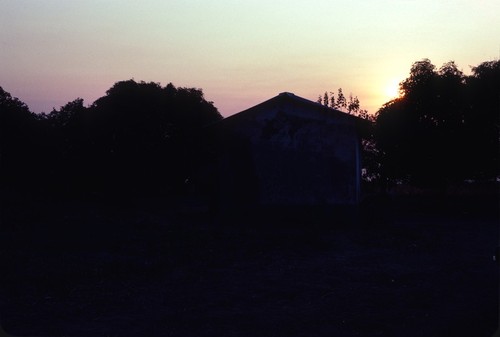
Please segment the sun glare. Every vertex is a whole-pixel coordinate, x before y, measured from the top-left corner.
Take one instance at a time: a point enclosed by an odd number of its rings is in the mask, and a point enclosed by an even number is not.
[[[389,100],[397,97],[399,96],[399,81],[395,79],[394,79],[387,83],[387,84],[385,88],[385,94]]]

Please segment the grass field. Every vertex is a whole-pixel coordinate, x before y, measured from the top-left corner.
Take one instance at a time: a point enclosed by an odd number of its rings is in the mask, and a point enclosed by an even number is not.
[[[392,199],[365,215],[363,223],[349,223],[331,218],[316,224],[305,216],[291,220],[277,221],[263,215],[220,222],[201,212],[178,212],[160,202],[122,205],[91,202],[21,203],[2,204],[0,302],[0,323],[7,333],[18,336],[387,336],[462,336],[491,337],[498,327],[498,265],[492,259],[499,242],[497,200],[428,200],[421,197]]]

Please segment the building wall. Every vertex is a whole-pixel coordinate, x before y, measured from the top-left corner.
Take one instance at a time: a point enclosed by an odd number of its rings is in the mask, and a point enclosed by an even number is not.
[[[247,174],[252,183],[243,184],[261,205],[353,205],[358,202],[359,194],[360,165],[359,158],[359,143],[353,120],[345,114],[326,111],[319,106],[298,103],[288,100],[277,100],[271,104],[261,105],[243,113],[229,122],[226,127],[231,130],[232,134],[246,142],[249,157],[247,164],[252,166],[251,174]]]

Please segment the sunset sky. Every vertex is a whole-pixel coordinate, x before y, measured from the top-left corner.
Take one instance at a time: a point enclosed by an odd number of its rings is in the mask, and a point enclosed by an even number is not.
[[[357,0],[353,1],[319,0],[212,0],[0,0],[0,86],[29,105],[33,112],[47,112],[81,96],[90,105],[117,81],[130,79],[159,82],[164,85],[170,82],[177,86],[202,88],[207,99],[214,102],[224,116],[231,115],[285,91],[313,100],[320,94],[341,87],[346,95],[351,92],[359,97],[362,107],[374,113],[393,95],[398,82],[406,78],[413,62],[427,57],[438,67],[453,59],[467,75],[471,66],[500,57],[500,0]]]

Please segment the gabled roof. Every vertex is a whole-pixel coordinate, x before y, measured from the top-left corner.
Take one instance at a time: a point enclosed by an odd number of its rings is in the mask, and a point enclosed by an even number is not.
[[[305,106],[316,111],[320,111],[326,113],[334,114],[338,114],[349,115],[338,110],[330,108],[316,102],[311,101],[301,97],[289,92],[283,92],[278,95],[267,100],[254,106],[237,113],[225,118],[224,120],[239,118],[243,115],[245,115],[261,109],[261,108],[272,105],[288,103]]]
[[[216,124],[224,124],[251,119],[261,111],[278,106],[292,106],[304,108],[307,110],[316,113],[311,118],[321,116],[322,119],[337,118],[348,120],[352,123],[354,123],[359,132],[365,134],[372,124],[370,121],[346,113],[339,110],[330,108],[319,103],[298,96],[289,92],[283,92],[278,95],[247,109],[216,122]]]

